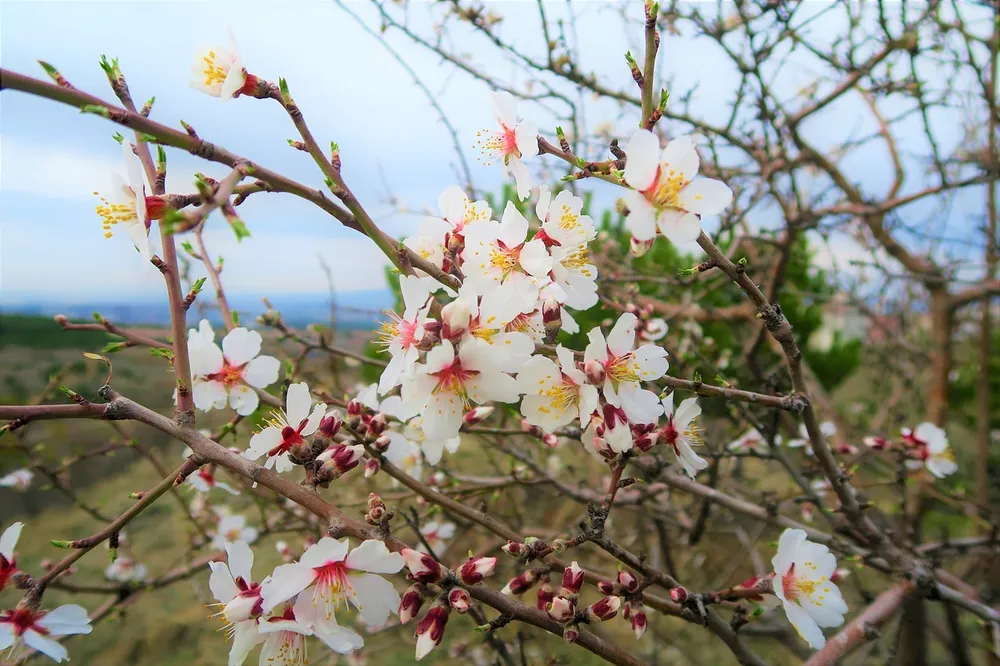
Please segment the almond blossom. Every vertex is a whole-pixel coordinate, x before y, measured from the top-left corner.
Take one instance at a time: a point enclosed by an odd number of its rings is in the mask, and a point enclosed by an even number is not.
[[[547,357],[535,355],[522,368],[517,376],[519,391],[525,394],[521,404],[521,411],[528,423],[538,426],[548,432],[553,432],[579,418],[581,424],[588,424],[592,413],[599,409],[599,397],[597,388],[589,384],[583,372],[577,368],[572,352],[559,344],[556,349],[559,366]]]
[[[25,645],[47,656],[57,663],[69,661],[68,650],[52,637],[79,634],[89,634],[92,630],[86,609],[74,604],[61,606],[51,611],[34,610],[24,605],[19,605],[14,609],[0,611],[0,651],[8,650],[8,659],[12,662],[16,662],[21,649]]]
[[[0,591],[3,590],[17,571],[16,560],[14,553],[15,548],[24,524],[20,522],[15,522],[5,529],[2,535],[0,535]]]
[[[207,493],[216,488],[223,490],[234,496],[241,492],[224,482],[216,480],[215,465],[207,464],[198,469],[196,472],[188,476],[187,483],[200,492]]]
[[[403,434],[394,430],[389,430],[385,433],[389,439],[389,447],[383,452],[384,458],[403,471],[408,475],[418,480],[422,479],[423,463],[423,458],[421,454],[421,447]],[[393,487],[398,486],[398,481],[393,478]],[[422,437],[422,430],[419,431]]]
[[[479,295],[484,295],[493,290],[503,291],[503,300],[514,310],[508,320],[518,313],[533,310],[538,300],[539,289],[547,280],[553,261],[542,239],[526,240],[528,232],[528,221],[517,209],[512,202],[508,202],[500,222],[489,221],[470,227],[466,233],[466,241],[462,265],[467,284]]]
[[[766,450],[767,446],[766,441],[756,428],[751,427],[727,446],[728,451],[740,452],[749,451],[760,452]]]
[[[553,263],[552,273],[557,301],[577,310],[586,310],[596,305],[599,299],[597,292],[597,267],[591,263],[589,251],[586,245],[566,246],[553,246],[550,251]]]
[[[807,428],[803,422],[799,427],[798,433],[800,437],[789,439],[787,445],[791,448],[800,448],[805,447],[806,453],[811,456],[814,454]],[[825,439],[829,439],[837,434],[837,429],[835,423],[828,421],[820,423],[820,428],[822,435]]]
[[[452,343],[447,338],[428,352],[425,363],[418,365],[414,376],[404,381],[402,388],[403,402],[418,408],[423,418],[422,425],[424,433],[429,440],[448,440],[458,435],[464,413],[473,402],[482,404],[490,400],[512,403],[518,400],[517,382],[510,375],[503,373],[493,357],[490,345],[481,340],[471,339],[463,342],[457,354]]]
[[[427,437],[423,428],[423,417],[417,416],[407,422],[402,431],[402,435],[422,452],[423,456],[430,465],[438,465],[445,451],[452,454],[457,451],[461,443],[461,437],[457,436],[448,438],[431,438]]]
[[[608,404],[603,404],[600,414],[595,414],[590,420],[581,437],[585,447],[597,460],[609,460],[619,454],[632,449],[634,443],[631,428],[625,413],[621,408]]]
[[[6,487],[23,492],[29,488],[34,475],[30,470],[24,469],[19,469],[0,477],[0,487]]]
[[[313,629],[298,621],[292,605],[285,606],[280,614],[274,614],[261,618],[257,624],[257,630],[264,642],[261,650],[259,662],[260,666],[306,666],[308,662],[306,637],[313,635]]]
[[[641,388],[640,382],[656,380],[665,374],[669,366],[664,349],[651,344],[645,344],[634,350],[637,316],[627,312],[621,315],[606,340],[599,326],[588,333],[589,342],[584,355],[585,366],[595,362],[604,368],[603,395],[609,403],[623,408],[630,422],[639,424],[653,423],[664,411],[655,393]]]
[[[463,284],[458,293],[457,298],[442,309],[442,321],[448,327],[441,332],[443,336],[453,338],[460,333],[463,339],[471,337],[484,341],[491,346],[495,362],[504,372],[517,372],[529,359],[535,350],[535,342],[527,333],[507,330],[507,326],[519,313],[520,307],[512,307],[502,290],[490,290],[479,299],[469,284]]]
[[[929,422],[919,424],[913,431],[903,430],[904,443],[914,448],[917,459],[924,462],[926,469],[937,478],[943,478],[956,472],[958,468],[949,445],[946,432],[941,428]]]
[[[490,220],[493,211],[485,200],[471,201],[461,187],[455,185],[444,190],[437,201],[442,217],[429,217],[424,219],[419,228],[417,234],[404,240],[404,245],[442,270],[446,270],[445,258],[449,253],[448,245],[452,243],[459,249],[463,246],[465,229],[469,225]]]
[[[142,167],[128,140],[123,140],[121,144],[123,161],[127,180],[123,179],[116,172],[111,174],[112,183],[110,191],[105,197],[97,193],[101,203],[94,208],[101,219],[106,238],[111,238],[113,234],[112,228],[117,225],[123,229],[144,260],[149,261],[153,255],[148,237],[151,219],[158,219],[166,213],[166,205],[160,197],[146,195],[146,186]]]
[[[451,540],[455,534],[456,528],[455,524],[448,522],[440,522],[435,520],[424,523],[420,528],[420,533],[433,553],[440,556],[447,546],[447,542]],[[426,552],[426,548],[422,541],[417,550],[421,552]]]
[[[544,185],[539,187],[539,196],[535,210],[545,236],[558,246],[569,247],[587,244],[596,238],[597,232],[591,216],[581,214],[584,202],[582,198],[574,195],[570,190],[562,190],[553,198],[548,188]]]
[[[390,360],[379,379],[378,390],[379,394],[385,394],[400,383],[403,377],[410,372],[419,356],[418,344],[423,340],[429,307],[428,299],[429,293],[426,283],[414,276],[400,276],[400,285],[404,307],[404,311],[401,317],[392,312],[387,313],[390,319],[382,324],[378,333],[380,346],[390,354]]]
[[[192,394],[196,407],[201,410],[222,409],[228,404],[239,414],[245,416],[254,412],[259,404],[259,398],[253,387],[262,389],[277,381],[280,368],[279,360],[270,356],[258,356],[263,341],[260,333],[242,327],[234,328],[222,339],[222,350],[214,341],[214,332],[208,320],[202,319],[198,329],[189,329],[188,342],[193,385]]]
[[[227,27],[228,47],[201,45],[197,47],[191,69],[190,86],[211,96],[220,98],[224,101],[238,96],[245,86],[256,85],[256,79],[248,75],[242,63],[231,27]]]
[[[662,430],[663,438],[666,443],[671,446],[678,460],[682,465],[685,471],[691,478],[695,478],[697,471],[704,469],[708,466],[708,462],[698,456],[691,446],[695,445],[699,446],[703,444],[701,429],[697,424],[697,420],[703,410],[697,403],[697,398],[689,398],[681,402],[675,412],[674,407],[674,394],[670,393],[662,402],[667,420],[667,424]]]
[[[537,127],[528,120],[518,121],[516,102],[510,93],[503,91],[491,91],[490,102],[500,128],[496,130],[480,130],[477,134],[477,143],[483,155],[482,162],[488,165],[498,158],[502,160],[505,174],[514,176],[518,197],[522,200],[527,198],[533,185],[531,174],[521,159],[537,156],[538,152]]]
[[[262,585],[263,607],[266,613],[280,603],[297,596],[294,606],[294,615],[300,623],[313,627],[317,635],[326,642],[332,637],[360,648],[364,641],[353,631],[338,625],[335,613],[342,605],[352,605],[358,609],[364,622],[370,626],[382,626],[391,614],[396,613],[400,603],[400,597],[391,583],[377,574],[394,574],[404,567],[403,557],[397,553],[391,553],[380,540],[366,540],[356,548],[350,551],[348,539],[337,540],[330,537],[324,537],[308,548],[298,562],[277,567],[270,580]]]
[[[238,541],[253,543],[257,538],[260,532],[255,528],[247,525],[247,521],[244,516],[235,514],[221,516],[216,529],[216,533],[212,541],[212,547],[218,550],[228,549],[229,545]]]
[[[105,570],[104,574],[106,579],[120,582],[141,582],[145,580],[147,573],[147,567],[143,564],[137,562],[131,557],[120,553],[115,559]]]
[[[254,582],[251,574],[254,558],[253,553],[245,541],[238,540],[226,545],[228,562],[209,562],[211,573],[209,580],[209,587],[213,595],[223,608],[218,614],[224,620],[227,639],[234,641],[229,656],[229,666],[238,666],[243,663],[251,649],[266,638],[258,633],[258,619],[262,613],[261,583]]]
[[[648,130],[640,129],[634,134],[626,148],[625,180],[631,188],[623,197],[629,211],[625,224],[627,228],[638,241],[647,241],[655,238],[657,231],[674,243],[695,241],[701,233],[700,216],[721,214],[732,202],[733,194],[729,187],[720,181],[702,178],[696,179],[700,161],[691,136],[682,136],[670,141],[661,153],[658,136]]]
[[[786,529],[780,537],[777,552],[772,561],[774,571],[773,592],[781,602],[789,621],[799,634],[814,649],[822,648],[826,642],[821,628],[841,626],[848,608],[837,585],[830,580],[837,568],[836,559],[827,546],[808,541],[806,532],[799,529]]]
[[[279,473],[290,471],[294,466],[289,457],[289,452],[293,447],[304,443],[306,438],[316,432],[326,411],[326,406],[322,404],[313,405],[307,384],[300,382],[289,386],[286,397],[286,411],[273,413],[268,426],[253,436],[244,455],[251,460],[256,460],[265,455],[268,457],[264,467],[269,469],[273,467]]]

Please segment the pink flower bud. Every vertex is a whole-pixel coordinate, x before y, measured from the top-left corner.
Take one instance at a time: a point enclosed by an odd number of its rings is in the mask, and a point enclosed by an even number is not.
[[[833,583],[837,583],[850,575],[850,570],[843,568],[839,568],[831,575],[829,580]]]
[[[398,613],[400,624],[405,624],[418,614],[424,600],[423,588],[421,584],[415,583],[408,588],[402,597]]]
[[[597,587],[600,592],[605,595],[613,595],[617,590],[616,583],[606,580],[602,580],[598,582]]]
[[[648,618],[643,608],[641,603],[635,602],[630,602],[627,607],[629,610],[629,619],[631,623],[632,629],[637,639],[641,639],[645,632],[648,626]]]
[[[346,421],[350,428],[356,429],[362,424],[362,416],[363,406],[361,402],[356,399],[352,399],[347,406],[347,417]]]
[[[380,471],[381,465],[378,459],[373,458],[366,461],[364,475],[366,478],[370,478],[376,475]]]
[[[508,543],[501,547],[502,550],[513,557],[519,557],[527,553],[528,550],[524,544],[513,541],[508,541]]]
[[[579,638],[579,630],[576,625],[569,625],[564,628],[563,632],[563,636],[564,640],[568,643],[575,643]]]
[[[561,305],[555,298],[549,297],[543,302],[542,309],[542,316],[544,324],[547,330],[550,324],[555,324],[557,332],[561,324]]]
[[[891,441],[881,437],[875,436],[866,436],[863,440],[866,446],[867,446],[878,451],[884,450],[891,445]]]
[[[599,386],[603,385],[606,375],[606,370],[604,365],[599,361],[595,360],[591,360],[584,365],[584,372],[587,378],[588,382],[594,385]]]
[[[671,600],[677,603],[682,603],[686,601],[688,597],[688,591],[683,587],[674,587],[669,590],[669,593]]]
[[[491,415],[494,410],[494,407],[490,405],[484,405],[475,407],[464,415],[463,420],[466,426],[473,426],[483,421]]]
[[[391,444],[391,440],[387,434],[381,434],[373,443],[373,447],[377,452],[383,453],[388,450],[388,449]]]
[[[428,483],[433,486],[442,486],[447,482],[448,478],[446,474],[440,471],[436,471],[429,477]]]
[[[319,431],[325,436],[332,439],[339,431],[343,422],[336,413],[326,416],[320,421]]]
[[[561,581],[561,586],[564,595],[577,594],[581,590],[584,580],[585,574],[584,570],[580,567],[576,561],[573,561],[570,566],[564,569]]]
[[[599,436],[595,436],[592,441],[594,449],[599,455],[607,460],[611,460],[619,454],[613,449],[605,438]]]
[[[401,552],[405,563],[410,573],[410,577],[418,582],[425,583],[434,583],[442,580],[445,576],[447,570],[429,555],[405,547]]]
[[[637,257],[641,257],[651,249],[655,238],[649,240],[641,241],[633,237],[630,240],[630,251],[633,256]]]
[[[619,572],[617,580],[624,590],[630,593],[635,592],[639,586],[639,582],[636,576],[630,572],[624,570]]]
[[[543,611],[547,610],[548,606],[554,598],[555,594],[549,578],[547,574],[542,580],[536,593],[536,608]]]
[[[565,623],[571,620],[575,616],[576,610],[575,603],[565,597],[557,596],[549,603],[546,610],[549,616],[555,621],[561,623]]]
[[[455,587],[448,593],[448,600],[452,609],[459,613],[466,613],[471,607],[471,597],[465,589],[460,587]]]
[[[458,573],[460,580],[465,584],[470,585],[475,584],[481,581],[485,578],[493,575],[497,561],[497,557],[476,557],[469,560],[459,568]]]
[[[469,326],[473,315],[471,303],[464,299],[457,299],[443,307],[441,311],[442,324],[442,336],[451,339],[460,336]]]
[[[415,634],[417,640],[415,658],[418,661],[431,652],[442,640],[450,609],[449,604],[438,599],[418,625]]]
[[[607,596],[588,607],[587,612],[590,617],[601,621],[607,621],[615,617],[621,605],[621,599],[616,596]]]
[[[387,424],[386,416],[380,412],[374,415],[368,422],[367,434],[373,442],[377,437],[383,433]]]
[[[501,592],[508,596],[512,595],[519,596],[528,591],[534,584],[537,580],[537,575],[533,569],[530,569],[517,576],[509,580]]]
[[[558,448],[558,438],[553,433],[547,433],[542,436],[542,441],[547,447],[552,448]]]
[[[441,323],[432,319],[427,319],[424,324],[424,329],[425,339],[429,339],[433,340],[440,332],[441,328]]]

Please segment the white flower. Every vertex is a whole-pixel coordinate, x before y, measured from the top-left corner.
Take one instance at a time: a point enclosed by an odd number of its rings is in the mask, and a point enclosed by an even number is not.
[[[658,136],[647,130],[639,129],[631,139],[626,149],[625,179],[631,188],[623,197],[629,210],[625,225],[637,240],[646,241],[655,238],[657,230],[673,243],[688,242],[697,239],[701,231],[701,223],[698,216],[719,214],[732,202],[733,194],[729,187],[720,181],[709,179],[695,179],[700,162],[692,137],[684,136],[671,140],[661,154]]]
[[[597,232],[592,217],[581,214],[584,201],[568,190],[562,190],[553,198],[547,186],[540,186],[539,191],[539,198],[536,204],[536,214],[541,223],[542,231],[560,246],[569,247],[587,244],[596,238]]]
[[[538,155],[537,127],[527,120],[517,121],[516,102],[511,94],[503,91],[492,91],[490,95],[490,102],[500,127],[498,131],[480,130],[477,134],[477,143],[482,151],[484,164],[491,164],[494,159],[501,158],[503,163],[505,174],[514,175],[518,197],[522,200],[527,198],[533,185],[530,173],[521,160]]]
[[[390,442],[389,446],[384,453],[384,457],[390,462],[401,469],[408,475],[418,480],[422,479],[422,464],[421,447],[416,443],[400,433],[389,429],[385,434],[389,437]],[[398,485],[398,481],[393,478],[393,486]]]
[[[441,523],[437,521],[429,521],[421,526],[420,532],[424,539],[436,555],[440,557],[447,546],[447,542],[453,538],[455,534],[456,528],[455,524],[448,522]],[[427,552],[425,547],[422,542],[416,549],[421,552]]]
[[[209,586],[213,595],[223,608],[218,614],[223,618],[228,639],[232,639],[233,643],[229,657],[229,666],[240,666],[252,648],[266,639],[258,631],[258,617],[262,614],[261,584],[253,581],[251,571],[254,559],[253,553],[246,542],[238,540],[226,545],[228,564],[224,562],[209,562],[211,573],[209,580]]]
[[[235,496],[240,494],[240,492],[226,483],[217,480],[215,474],[215,470],[213,465],[204,465],[193,474],[188,476],[187,482],[198,491],[204,493],[210,492],[214,487],[225,491]]]
[[[671,446],[678,460],[682,465],[685,471],[691,478],[695,478],[698,471],[707,467],[708,463],[694,452],[692,445],[703,445],[703,440],[700,427],[696,423],[702,411],[695,398],[689,398],[681,402],[675,413],[674,406],[674,394],[672,393],[662,400],[667,421],[667,425],[662,430],[665,442]]]
[[[665,337],[669,330],[669,326],[663,318],[653,318],[648,321],[640,333],[641,338],[648,341],[657,341]]]
[[[538,426],[547,432],[553,432],[579,418],[582,425],[589,424],[590,415],[599,409],[597,388],[587,383],[586,375],[577,368],[572,352],[558,344],[556,350],[560,365],[556,365],[551,359],[538,355],[531,358],[522,368],[517,377],[520,392],[525,394],[521,404],[521,411],[528,423]]]
[[[552,274],[557,287],[556,300],[578,310],[586,310],[596,305],[599,299],[597,292],[597,267],[591,263],[587,245],[555,246],[550,249],[553,262]]]
[[[227,515],[221,517],[217,526],[216,533],[212,541],[212,547],[218,550],[228,549],[229,545],[239,541],[243,541],[249,544],[254,542],[259,534],[258,530],[247,525],[246,517],[239,515]]]
[[[231,28],[227,28],[228,48],[213,46],[201,45],[196,49],[191,71],[190,86],[212,96],[225,100],[235,98],[247,83],[247,73],[243,66]]]
[[[643,345],[634,351],[636,316],[630,313],[623,313],[606,339],[598,326],[588,333],[589,343],[585,351],[585,365],[595,360],[605,368],[604,396],[609,403],[623,408],[630,422],[639,424],[652,423],[664,412],[656,393],[640,388],[640,381],[652,381],[664,376],[669,366],[664,349],[651,344]]]
[[[821,649],[826,642],[821,627],[836,627],[842,625],[848,609],[839,589],[830,579],[837,567],[836,559],[826,546],[808,541],[806,532],[798,529],[785,529],[780,538],[777,552],[772,560],[775,576],[773,583],[774,594],[780,599],[789,620],[798,633],[815,649]]]
[[[440,461],[444,452],[455,453],[461,444],[461,436],[446,438],[428,438],[424,431],[422,417],[418,416],[409,420],[402,431],[403,436],[419,448],[430,465],[437,465]]]
[[[632,449],[634,442],[630,425],[623,409],[605,403],[600,413],[591,418],[581,438],[587,451],[598,460],[604,460]]]
[[[429,294],[427,284],[420,278],[413,276],[400,276],[400,284],[404,306],[404,313],[401,317],[392,312],[387,313],[391,319],[382,323],[379,333],[379,343],[390,355],[390,360],[380,378],[378,390],[380,394],[385,394],[400,383],[401,379],[410,373],[419,355],[417,346],[424,337],[428,310],[430,306],[428,299]]]
[[[138,563],[130,557],[126,555],[118,555],[114,561],[105,569],[105,578],[111,580],[122,582],[140,582],[146,579],[147,569],[145,565]]]
[[[804,423],[799,425],[799,437],[790,439],[787,445],[791,448],[798,448],[805,447],[807,455],[815,455],[812,447],[807,429]],[[837,434],[837,429],[835,423],[828,421],[820,423],[820,429],[822,434],[825,439],[829,439]]]
[[[958,468],[949,445],[946,432],[939,427],[929,422],[919,424],[916,429],[910,433],[904,433],[905,442],[916,447],[918,457],[923,461],[928,471],[937,478],[943,478],[956,472]]]
[[[462,267],[468,284],[478,295],[485,295],[494,290],[503,292],[503,301],[509,304],[514,314],[531,310],[537,304],[539,288],[547,281],[553,261],[541,239],[526,240],[528,229],[528,222],[512,203],[508,202],[500,222],[489,221],[470,227],[466,233],[466,244],[463,253]]]
[[[113,234],[112,227],[120,224],[145,261],[149,261],[152,255],[148,236],[150,219],[147,209],[146,187],[142,167],[128,140],[122,140],[122,155],[127,181],[122,179],[117,173],[111,173],[112,187],[108,196],[99,196],[101,203],[96,206],[96,212],[101,219],[106,238],[110,238]]]
[[[294,613],[299,622],[314,628],[318,636],[338,634],[351,637],[361,647],[363,643],[361,637],[336,623],[335,611],[342,605],[351,604],[357,608],[363,621],[370,626],[384,625],[390,615],[397,612],[401,599],[391,583],[377,574],[393,574],[401,570],[404,565],[403,557],[397,553],[390,553],[382,541],[368,540],[349,552],[349,541],[323,537],[319,542],[309,547],[298,562],[277,567],[272,576],[262,587],[263,605],[265,613],[280,603],[298,595],[294,605]]]
[[[751,427],[727,446],[728,450],[740,452],[749,450],[752,451],[761,451],[766,449],[767,444],[762,435],[755,428]]]
[[[19,491],[26,491],[29,487],[34,473],[26,469],[20,469],[9,473],[0,478],[0,486],[12,488]]]
[[[452,236],[464,242],[464,233],[467,225],[490,220],[493,211],[486,201],[471,201],[462,189],[458,185],[447,188],[439,197],[438,204],[442,216],[438,218],[425,218],[421,224],[416,235],[404,240],[404,245],[439,268],[444,268],[444,258],[447,254],[447,247]]]
[[[8,527],[0,537],[0,592],[4,589],[9,582],[11,578],[18,570],[16,566],[16,559],[14,553],[15,548],[24,524],[20,522],[15,522]]]
[[[37,611],[24,606],[0,612],[0,651],[9,650],[8,656],[12,662],[17,662],[16,656],[23,644],[34,649],[58,663],[69,660],[66,648],[50,637],[78,634],[89,634],[92,630],[86,610],[78,605],[63,605],[52,611]]]
[[[264,640],[259,659],[260,666],[304,666],[308,665],[306,637],[314,634],[313,629],[298,621],[292,605],[286,605],[282,613],[262,618],[258,621],[256,629]],[[339,637],[343,634],[339,632],[335,636]],[[334,645],[341,645],[338,640]],[[345,652],[355,648],[349,647]],[[231,662],[230,666],[237,666]]]
[[[457,355],[451,342],[446,339],[428,352],[425,363],[418,365],[416,373],[402,384],[403,403],[417,407],[423,418],[423,431],[429,440],[448,440],[458,435],[464,414],[473,402],[481,404],[491,400],[509,403],[517,402],[519,396],[517,384],[513,377],[502,372],[492,356],[490,344],[477,339],[470,339],[463,342]]]
[[[188,342],[193,384],[192,394],[196,407],[201,410],[222,409],[228,404],[240,415],[249,415],[258,407],[259,399],[253,387],[264,388],[277,381],[280,368],[279,360],[270,356],[258,356],[263,341],[260,333],[241,327],[235,328],[222,339],[222,350],[214,341],[214,333],[208,320],[202,319],[198,329],[189,329]]]
[[[495,364],[506,372],[517,372],[528,360],[534,352],[535,344],[531,336],[523,332],[507,330],[507,326],[520,312],[519,307],[511,307],[512,303],[506,299],[503,290],[496,289],[488,292],[479,299],[469,284],[463,284],[456,299],[442,310],[442,318],[448,325],[448,333],[455,334],[458,330],[465,329],[464,339],[470,337],[484,341],[491,346]],[[462,323],[457,326],[455,321],[449,321],[449,310],[461,312],[462,316]]]
[[[289,452],[293,446],[304,443],[305,439],[317,430],[326,411],[325,405],[319,404],[313,407],[308,387],[303,381],[289,386],[286,397],[286,412],[272,413],[270,425],[251,437],[248,450],[243,454],[253,461],[267,454],[266,468],[274,467],[276,471],[280,473],[291,470],[294,466],[289,457]]]

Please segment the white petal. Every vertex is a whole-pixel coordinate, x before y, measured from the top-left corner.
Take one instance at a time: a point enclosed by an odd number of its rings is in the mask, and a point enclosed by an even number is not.
[[[635,326],[637,318],[633,313],[625,312],[619,318],[607,338],[607,346],[615,356],[621,357],[631,351],[635,340]]]
[[[552,258],[549,254],[544,244],[541,240],[532,240],[523,245],[519,258],[519,262],[526,272],[538,278],[544,278],[552,269]]]
[[[697,240],[701,233],[701,222],[696,215],[673,209],[668,209],[660,212],[657,217],[657,225],[662,235],[673,243],[678,244],[689,243]]]
[[[386,623],[390,615],[395,614],[399,607],[401,600],[399,595],[390,582],[375,574],[351,575],[350,580],[356,594],[362,619],[368,626],[380,626]]]
[[[250,459],[257,459],[281,443],[282,437],[280,429],[270,426],[252,436],[249,443],[249,447],[245,453],[246,457]]]
[[[514,128],[517,123],[517,117],[516,102],[511,94],[505,91],[491,91],[489,99],[496,117],[500,123],[509,128]]]
[[[657,228],[657,215],[655,209],[646,198],[636,191],[628,191],[622,196],[629,211],[625,221],[626,228],[634,238],[640,241],[650,241],[655,239]]]
[[[345,564],[351,569],[373,573],[393,574],[399,572],[404,566],[403,557],[398,553],[390,552],[383,542],[376,540],[366,540],[348,554]]]
[[[676,429],[682,432],[686,430],[691,421],[702,413],[702,408],[697,403],[697,398],[688,398],[681,402],[677,409],[674,420]]]
[[[306,424],[301,431],[301,436],[309,436],[316,432],[322,420],[326,414],[327,408],[324,404],[320,403],[315,406],[309,416]]]
[[[618,397],[629,421],[638,424],[654,423],[663,413],[663,408],[657,395],[650,391],[640,388],[637,382],[623,382],[618,388]]]
[[[239,590],[226,563],[220,562],[209,562],[211,573],[209,579],[209,587],[213,595],[219,602],[227,603],[239,594]]]
[[[401,276],[400,280],[400,284],[404,305],[404,318],[411,321],[416,315],[416,314],[426,303],[429,293],[427,282],[415,276]]]
[[[772,565],[773,569],[779,576],[783,576],[787,572],[788,568],[796,558],[798,551],[807,539],[807,535],[805,531],[800,529],[787,529],[780,535],[777,552],[772,559]]]
[[[22,637],[25,644],[43,654],[58,663],[68,660],[68,652],[66,648],[56,641],[47,638],[35,631],[29,629]]]
[[[243,379],[252,386],[259,388],[265,388],[277,381],[281,365],[279,360],[270,356],[258,356],[248,363],[243,372]]]
[[[825,638],[818,624],[799,606],[793,602],[787,601],[783,603],[783,607],[790,622],[802,638],[814,649],[821,649],[825,644]]]
[[[51,635],[90,634],[92,630],[86,609],[76,604],[70,604],[61,606],[49,612],[37,622],[39,626],[50,631]]]
[[[244,662],[249,653],[256,645],[266,639],[257,631],[257,620],[249,620],[236,623],[233,636],[233,643],[229,655],[228,662],[228,666],[241,666]]]
[[[251,571],[254,560],[254,554],[245,541],[236,541],[227,545],[228,563],[231,571],[234,577],[241,577],[248,583],[252,581]]]
[[[640,190],[646,190],[653,184],[659,165],[660,151],[659,140],[656,135],[647,130],[640,129],[633,135],[625,149],[626,154],[625,179],[631,187]]]
[[[255,331],[249,331],[245,328],[239,327],[229,332],[222,341],[223,354],[232,366],[239,366],[245,364],[255,357],[260,352],[262,341],[260,334]]]
[[[692,137],[688,134],[671,140],[664,149],[661,160],[666,172],[663,176],[670,177],[680,176],[685,181],[692,181],[697,174],[700,162]]]
[[[539,153],[537,134],[537,126],[530,121],[524,120],[517,125],[515,129],[515,142],[518,150],[521,154],[521,159],[533,157]]]
[[[423,414],[423,430],[427,439],[446,439],[457,435],[461,426],[464,409],[462,402],[454,392],[440,391],[430,396]]]
[[[233,98],[236,93],[245,85],[246,77],[241,61],[237,59],[231,67],[224,81],[220,90],[220,99],[225,100]]]
[[[446,339],[430,350],[427,355],[425,362],[425,373],[430,374],[439,372],[452,364],[454,360],[454,347],[450,341]]]
[[[464,222],[466,206],[469,201],[467,196],[461,187],[457,185],[453,185],[444,190],[439,197],[438,204],[442,217],[453,225],[457,225]]]
[[[508,201],[503,214],[500,224],[498,239],[510,248],[514,247],[523,243],[526,237],[529,225],[527,220],[514,205],[512,201]]]
[[[733,202],[733,191],[721,181],[710,179],[700,178],[691,182],[678,193],[678,203],[680,207],[687,211],[701,215],[717,215],[721,213]]]
[[[269,581],[262,585],[263,612],[268,612],[280,603],[289,599],[300,593],[312,584],[316,576],[312,568],[301,564],[286,564],[276,567]]]
[[[0,624],[0,651],[6,650],[12,646],[13,646],[16,640],[12,623],[4,622]]]
[[[533,179],[528,169],[521,160],[515,157],[510,157],[507,169],[514,177],[518,198],[523,201],[529,197],[531,189],[533,186]]]
[[[349,548],[349,542],[347,538],[338,540],[331,537],[322,537],[320,541],[308,548],[300,560],[300,564],[309,567],[316,567],[324,565],[330,562],[342,561],[346,558]]]
[[[222,351],[214,342],[206,339],[203,332],[195,333],[192,329],[189,333],[189,354],[192,374],[197,376],[213,374],[222,370],[224,365],[224,359]]]
[[[192,391],[192,397],[195,405],[199,410],[207,411],[213,409],[220,401],[224,406],[228,399],[228,395],[224,383],[217,381],[212,381],[194,380]]]
[[[0,554],[10,562],[13,558],[13,553],[22,530],[25,524],[19,522],[15,522],[6,529],[0,537]]]
[[[588,332],[589,343],[585,349],[585,362],[589,362],[595,360],[605,364],[608,360],[608,355],[607,344],[602,332],[599,327],[596,327]]]
[[[253,413],[257,408],[259,404],[259,398],[253,388],[243,385],[236,385],[231,388],[229,395],[229,402],[231,407],[240,415],[247,416]]]
[[[296,428],[301,421],[307,419],[309,415],[312,402],[307,384],[303,382],[299,382],[289,386],[286,397],[286,413],[288,417],[288,424]]]

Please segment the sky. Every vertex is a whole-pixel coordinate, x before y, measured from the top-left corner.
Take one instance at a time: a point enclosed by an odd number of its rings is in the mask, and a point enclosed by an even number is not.
[[[384,230],[400,238],[416,231],[422,215],[398,210],[434,210],[439,192],[457,181],[452,140],[437,114],[403,68],[334,3],[325,0],[269,2],[0,2],[0,60],[5,68],[45,79],[36,59],[53,63],[74,86],[109,100],[115,100],[97,63],[101,54],[118,58],[137,103],[156,95],[152,118],[176,128],[181,118],[192,125],[202,137],[320,190],[323,179],[307,155],[289,148],[285,140],[297,137],[283,110],[273,101],[244,98],[222,102],[187,86],[191,59],[199,43],[225,43],[226,25],[231,25],[248,71],[271,80],[284,77],[319,143],[339,142],[346,182]],[[159,273],[139,257],[123,235],[105,240],[95,210],[95,192],[108,188],[111,172],[121,172],[119,147],[112,137],[117,128],[103,119],[21,93],[5,91],[0,96],[0,304],[57,292],[65,299],[110,300],[159,296],[164,288]],[[257,194],[239,208],[252,237],[238,243],[221,216],[212,217],[204,235],[211,254],[225,256],[224,282],[233,293],[325,293],[328,287],[319,256],[332,268],[335,287],[342,292],[384,288],[384,260],[373,244],[291,194]],[[389,41],[428,84],[456,128],[477,188],[496,192],[503,181],[499,166],[480,166],[473,145],[476,130],[492,124],[485,84],[460,75],[401,35],[391,33]],[[721,69],[718,51],[687,35],[664,38],[661,57],[672,65],[671,90],[696,87],[695,100],[708,113],[723,107],[732,90]],[[608,30],[608,16],[581,2],[580,40],[588,45],[583,64],[621,85],[621,52],[638,48],[636,31]],[[194,171],[221,179],[229,169],[168,148],[168,192],[192,192]],[[510,66],[468,35],[448,36],[481,65],[503,76],[517,77]],[[862,154],[847,159],[852,174],[868,188],[888,182],[887,164]],[[536,3],[504,2],[496,9],[509,17],[504,27],[516,42],[523,37],[517,26],[537,24]],[[818,134],[857,125],[861,110],[847,102],[817,121]],[[614,108],[596,105],[588,110],[590,126],[609,118],[623,141],[634,125],[631,117],[616,118]],[[844,259],[861,250],[839,238],[829,247],[818,246],[822,264]],[[545,108],[521,108],[546,132],[557,122]],[[790,91],[810,75],[808,66],[790,67],[784,81]],[[616,195],[611,185],[589,182],[601,204],[610,205]],[[349,4],[369,25],[377,26],[376,14],[368,3]],[[704,85],[705,72],[712,72],[711,85]]]

